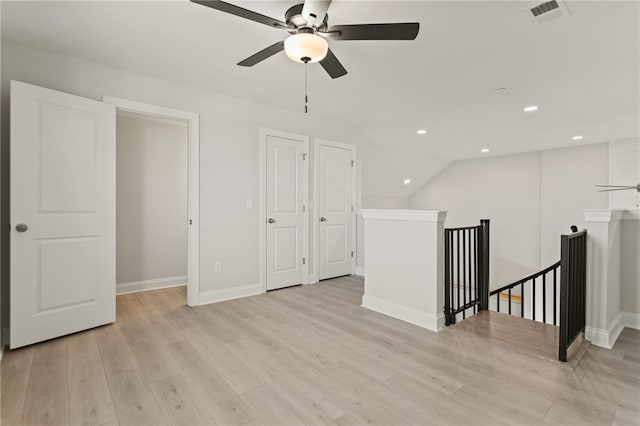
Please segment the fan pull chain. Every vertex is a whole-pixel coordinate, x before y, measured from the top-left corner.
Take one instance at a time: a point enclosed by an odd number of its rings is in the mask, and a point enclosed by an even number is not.
[[[308,112],[308,74],[307,70],[308,66],[308,61],[304,61],[305,65],[304,64],[305,72],[305,98],[304,113],[307,114]]]

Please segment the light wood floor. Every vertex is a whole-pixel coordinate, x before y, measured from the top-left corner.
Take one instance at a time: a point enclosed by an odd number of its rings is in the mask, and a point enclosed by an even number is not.
[[[575,370],[562,364],[509,351],[452,328],[437,334],[361,308],[362,280],[351,276],[313,285],[282,290],[258,296],[195,308],[187,308],[184,287],[117,297],[118,323],[6,353],[2,361],[1,424],[192,425],[219,424],[275,425],[432,424],[464,424],[475,425],[526,424],[640,424],[640,331],[625,329],[612,351],[591,347]]]
[[[457,334],[464,335],[472,339],[480,339],[482,343],[528,355],[554,361],[558,359],[558,353],[559,327],[522,318],[516,315],[512,315],[490,311],[481,311],[476,314],[455,324],[452,328]],[[568,367],[575,368],[591,345],[579,335],[568,350]]]

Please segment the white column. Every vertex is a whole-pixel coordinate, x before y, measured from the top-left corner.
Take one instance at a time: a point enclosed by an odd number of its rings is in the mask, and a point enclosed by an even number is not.
[[[432,210],[362,210],[365,236],[364,240],[366,273],[362,306],[367,308],[437,332],[442,329],[444,324],[443,305],[443,277],[444,273],[443,256],[444,221],[447,212]]]
[[[620,319],[621,250],[620,226],[623,210],[615,209],[584,210],[587,227],[588,244],[587,249],[587,297],[585,337],[595,345],[607,348],[612,347],[623,328]]]

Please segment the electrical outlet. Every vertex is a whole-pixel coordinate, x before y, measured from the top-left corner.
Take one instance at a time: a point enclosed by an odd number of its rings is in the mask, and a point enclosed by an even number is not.
[[[216,262],[214,265],[214,272],[216,273],[220,273],[221,271],[221,262]]]
[[[253,207],[253,200],[251,199],[247,199],[246,202],[246,208],[248,209],[252,209]]]

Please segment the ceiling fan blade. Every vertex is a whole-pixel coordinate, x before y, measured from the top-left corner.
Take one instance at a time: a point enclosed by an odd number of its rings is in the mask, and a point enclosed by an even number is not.
[[[313,23],[321,24],[331,3],[331,0],[305,0],[302,11],[302,16],[309,22],[311,18]]]
[[[329,48],[324,59],[320,61],[321,65],[325,70],[333,79],[338,78],[347,74],[346,70],[337,58]]]
[[[191,0],[191,2],[224,12],[250,20],[272,27],[283,29],[288,29],[288,25],[284,22],[278,20],[261,14],[223,1],[215,0]]]
[[[621,187],[619,188],[602,189],[597,191],[598,192],[606,192],[617,191],[632,190],[637,188],[635,187]]]
[[[340,40],[415,40],[419,31],[419,23],[387,23],[385,24],[368,24],[346,25],[339,25],[331,27],[327,31],[333,39]]]
[[[250,67],[255,65],[260,62],[284,50],[284,41],[280,41],[262,50],[238,63],[237,65],[246,67]]]

